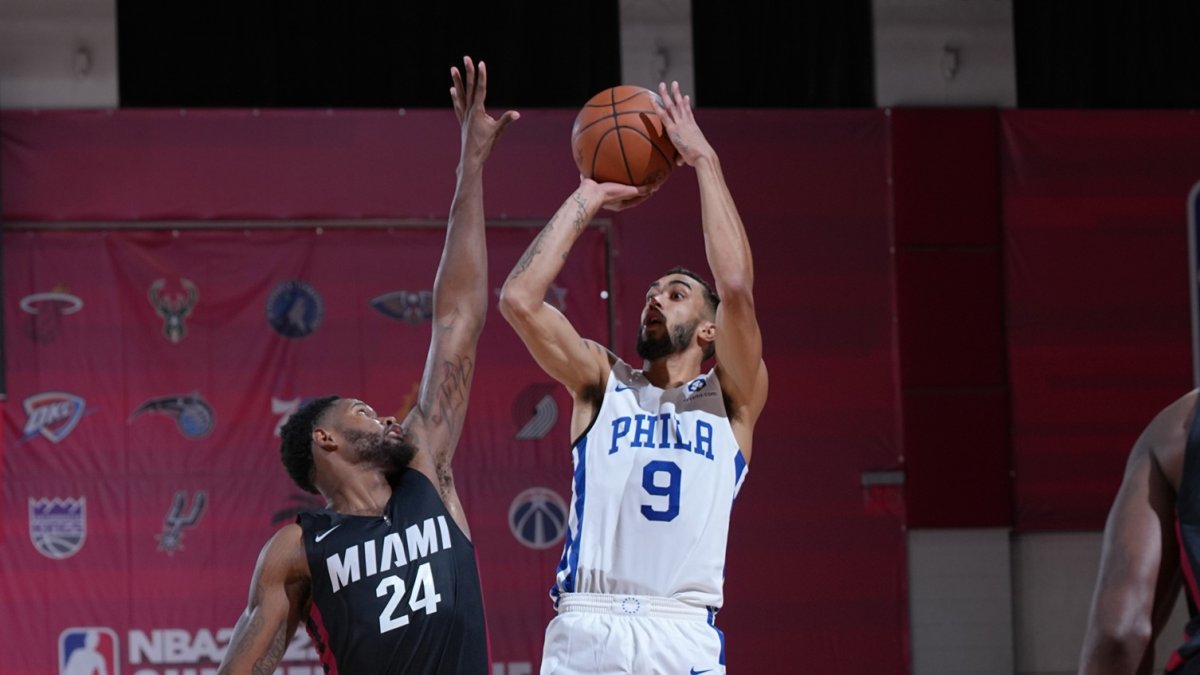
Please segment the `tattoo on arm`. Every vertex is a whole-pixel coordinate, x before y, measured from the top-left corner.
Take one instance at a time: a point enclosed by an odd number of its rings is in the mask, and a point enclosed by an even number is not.
[[[468,355],[460,355],[457,359],[444,361],[441,366],[440,382],[436,385],[436,398],[431,407],[432,411],[428,418],[432,425],[452,425],[460,414],[462,404],[466,403],[468,386],[474,363]]]
[[[285,626],[281,624],[272,639],[268,651],[261,658],[256,661],[252,670],[253,675],[271,675],[282,658],[285,652],[287,642]]]
[[[585,199],[577,192],[572,195],[576,205],[576,212],[574,220],[575,231],[578,233],[587,223],[586,213],[587,203]]]
[[[554,220],[552,219],[537,235],[534,240],[522,255],[518,262],[507,279],[515,279],[527,269],[532,262],[533,258],[541,253],[541,243],[546,234],[553,228]]]

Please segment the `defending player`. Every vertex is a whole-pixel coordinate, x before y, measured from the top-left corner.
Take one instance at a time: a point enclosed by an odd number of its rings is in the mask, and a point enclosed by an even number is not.
[[[593,341],[582,339],[562,314],[542,300],[579,234],[601,208],[624,209],[649,197],[649,190],[585,179],[539,234],[509,276],[502,291],[501,310],[542,368],[567,388],[573,399],[573,492],[568,536],[551,595],[559,612],[546,631],[541,673],[724,673],[724,643],[713,621],[721,603],[730,510],[751,455],[752,433],[767,396],[767,376],[752,294],[753,268],[748,241],[715,152],[695,122],[689,101],[674,82],[670,94],[662,83],[656,110],[684,163],[694,167],[700,186],[703,235],[716,289],[691,272],[676,267],[650,284],[641,318],[637,350],[644,363],[638,371]],[[716,366],[704,373],[702,363],[715,354]]]
[[[433,333],[416,406],[403,422],[380,417],[362,401],[331,396],[311,402],[291,417],[283,429],[282,457],[290,475],[304,489],[322,494],[329,504],[319,512],[301,514],[297,523],[282,527],[262,550],[253,576],[247,608],[237,624],[220,673],[273,673],[300,621],[305,622],[328,673],[445,673],[486,675],[489,665],[480,584],[466,520],[454,483],[451,462],[462,428],[474,369],[476,345],[484,323],[488,300],[481,169],[500,133],[519,115],[510,111],[495,120],[485,112],[486,66],[464,58],[464,73],[452,68],[454,110],[462,126],[458,185],[451,208],[445,246],[433,289]]]

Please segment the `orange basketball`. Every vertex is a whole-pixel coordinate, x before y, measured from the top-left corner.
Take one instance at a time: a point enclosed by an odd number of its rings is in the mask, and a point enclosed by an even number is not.
[[[623,85],[604,90],[595,95],[583,106],[576,119],[572,131],[572,152],[581,174],[598,182],[614,182],[637,186],[655,184],[666,180],[675,165],[677,151],[667,136],[650,101],[659,95],[642,87]]]

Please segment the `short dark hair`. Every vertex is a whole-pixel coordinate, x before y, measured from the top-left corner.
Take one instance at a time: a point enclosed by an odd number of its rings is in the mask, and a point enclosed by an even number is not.
[[[280,452],[282,462],[292,480],[303,490],[315,494],[319,492],[313,482],[313,474],[312,433],[321,415],[339,399],[339,395],[330,395],[309,401],[291,415],[281,429],[281,441]]]
[[[715,315],[720,302],[720,298],[717,292],[708,281],[696,273],[688,269],[681,266],[676,266],[666,272],[663,276],[674,274],[679,274],[687,276],[698,282],[705,290],[705,297],[706,303],[710,311]]]

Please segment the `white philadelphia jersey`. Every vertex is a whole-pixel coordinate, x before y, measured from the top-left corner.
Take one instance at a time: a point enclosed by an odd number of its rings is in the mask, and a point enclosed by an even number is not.
[[[727,538],[731,507],[746,472],[746,462],[734,437],[714,370],[679,387],[663,390],[651,385],[641,372],[618,360],[613,366],[596,419],[573,449],[574,471],[567,537],[551,595],[557,605],[561,593],[594,593],[666,597],[713,610],[721,608]]]

